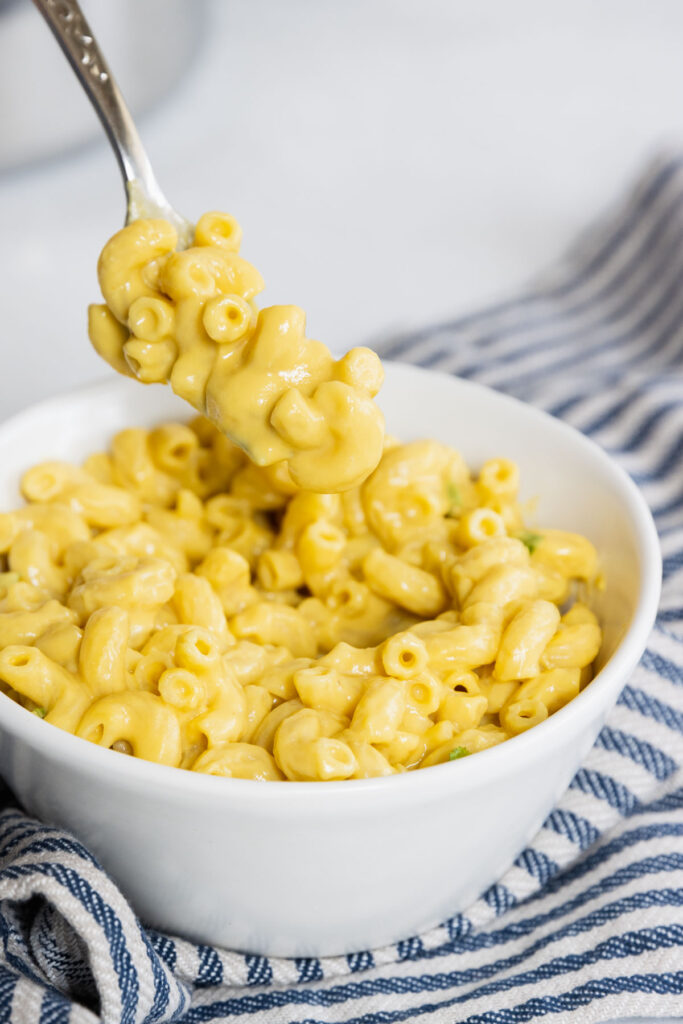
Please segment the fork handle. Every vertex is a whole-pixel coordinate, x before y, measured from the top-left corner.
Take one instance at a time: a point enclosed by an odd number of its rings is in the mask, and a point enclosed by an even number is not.
[[[125,181],[129,185],[135,184],[151,200],[164,199],[128,108],[103,56],[96,40],[76,0],[33,0],[34,4],[48,24],[92,104],[104,128],[115,154]]]

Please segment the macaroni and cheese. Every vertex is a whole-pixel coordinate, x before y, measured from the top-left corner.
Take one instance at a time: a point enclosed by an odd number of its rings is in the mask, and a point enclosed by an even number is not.
[[[585,538],[558,529],[526,530],[518,500],[518,467],[504,459],[491,459],[474,476],[457,452],[433,440],[401,444],[387,437],[378,466],[360,483],[370,464],[340,474],[332,455],[326,469],[354,486],[335,494],[317,465],[329,447],[341,458],[341,447],[327,436],[329,408],[344,410],[351,445],[363,450],[360,422],[369,424],[370,463],[382,433],[369,398],[377,382],[373,364],[361,353],[335,364],[315,346],[306,385],[264,383],[256,352],[261,344],[307,346],[299,313],[263,310],[256,321],[250,302],[260,279],[217,238],[230,222],[208,218],[196,228],[200,248],[169,255],[172,239],[162,222],[142,222],[124,230],[103,257],[101,275],[108,305],[92,311],[94,342],[120,370],[165,380],[220,420],[241,411],[229,428],[247,448],[264,464],[256,465],[207,418],[117,433],[108,452],[92,455],[80,466],[50,461],[27,470],[21,483],[26,506],[0,516],[0,682],[5,693],[47,722],[119,753],[212,775],[260,780],[322,781],[384,776],[446,762],[489,748],[536,725],[574,698],[589,678],[602,633],[585,595],[597,572],[597,552]],[[229,339],[233,308],[254,333],[234,346]],[[322,442],[309,447],[311,421],[320,422]],[[210,351],[203,330],[220,336]],[[324,479],[327,493],[312,488]]]
[[[304,312],[296,306],[272,306],[257,312],[254,301],[264,282],[256,269],[238,255],[242,230],[231,216],[215,212],[202,215],[196,226],[193,245],[177,252],[178,237],[174,226],[162,219],[138,219],[122,229],[104,246],[98,265],[98,277],[105,303],[89,307],[89,334],[94,348],[118,371],[146,383],[169,382],[174,391],[212,421],[260,466],[279,465],[280,475],[304,490],[324,492],[340,492],[361,483],[377,465],[382,451],[383,419],[372,399],[380,389],[384,373],[377,355],[367,348],[355,348],[336,361],[325,346],[306,337]]]

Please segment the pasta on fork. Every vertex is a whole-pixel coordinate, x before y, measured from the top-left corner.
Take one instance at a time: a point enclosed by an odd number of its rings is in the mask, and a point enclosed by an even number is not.
[[[375,352],[358,346],[336,361],[322,343],[305,337],[305,314],[297,305],[273,306],[257,311],[254,300],[265,285],[258,271],[239,255],[241,228],[230,215],[212,212],[199,218],[191,247],[177,252],[178,234],[173,224],[162,219],[139,219],[127,225],[105,244],[97,267],[104,303],[89,307],[89,333],[95,350],[118,371],[146,383],[169,383],[174,392],[212,420],[260,466],[280,465],[280,472],[296,485],[313,491],[342,491],[362,482],[377,465],[382,451],[383,419],[373,400],[383,381],[383,368]]]

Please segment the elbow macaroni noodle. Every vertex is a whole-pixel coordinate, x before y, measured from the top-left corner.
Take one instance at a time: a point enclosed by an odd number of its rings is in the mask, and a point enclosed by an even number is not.
[[[139,219],[123,228],[106,243],[98,262],[98,277],[105,303],[89,308],[89,335],[95,350],[117,370],[144,383],[167,382],[177,394],[214,422],[261,467],[279,464],[281,474],[291,485],[311,491],[336,492],[360,484],[378,464],[382,451],[383,419],[372,399],[382,386],[383,372],[378,356],[368,348],[355,348],[336,361],[324,345],[305,336],[305,314],[297,306],[272,306],[257,312],[253,299],[265,286],[258,271],[238,255],[242,230],[231,216],[215,212],[200,217],[191,247],[177,252],[178,236],[172,225],[163,219]],[[128,438],[119,445],[144,461],[149,455],[135,448],[140,436]]]
[[[292,484],[312,481],[321,450],[274,439],[272,421],[251,422],[263,465],[256,466],[205,417],[189,423],[125,430],[115,436],[109,452],[90,456],[82,467],[51,461],[28,470],[21,481],[26,506],[0,516],[0,689],[53,725],[117,752],[206,774],[257,780],[323,781],[383,776],[449,761],[491,747],[536,725],[572,700],[587,681],[601,644],[601,630],[585,599],[598,571],[596,550],[583,536],[553,529],[527,534],[517,499],[518,467],[502,458],[488,461],[474,477],[458,453],[438,442],[386,443],[372,475],[344,493],[315,493]],[[96,344],[123,370],[138,366],[148,379],[170,376],[172,384],[202,405],[232,358],[243,410],[259,410],[248,338],[235,350],[231,308],[257,333],[284,344],[299,314],[264,311],[256,322],[250,303],[259,277],[214,235],[232,222],[202,218],[196,231],[199,248],[170,256],[168,229],[157,222],[134,223],[109,244],[124,251],[119,264],[105,248],[102,278],[108,305],[94,311]],[[326,407],[312,375],[305,389],[279,391],[277,408],[316,413]],[[353,390],[353,359],[346,359],[343,409],[370,408],[368,393]],[[317,382],[338,368],[315,348]],[[203,319],[220,341],[198,342],[196,326]],[[268,465],[272,452],[290,464]]]

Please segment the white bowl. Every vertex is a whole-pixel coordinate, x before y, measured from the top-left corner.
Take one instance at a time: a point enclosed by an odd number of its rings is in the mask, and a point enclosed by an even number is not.
[[[389,430],[404,440],[433,436],[459,449],[473,468],[492,455],[512,458],[521,465],[523,496],[538,497],[538,522],[585,533],[600,551],[608,586],[598,608],[606,635],[601,672],[573,702],[530,732],[468,759],[389,778],[327,783],[258,783],[204,776],[124,757],[52,728],[0,695],[0,770],[30,813],[72,831],[98,856],[147,924],[200,941],[261,954],[292,956],[338,954],[389,943],[434,924],[463,909],[502,874],[534,834],[570,780],[645,647],[658,604],[661,565],[657,534],[647,506],[628,476],[595,445],[569,427],[532,408],[481,386],[402,365],[388,365],[382,400]],[[117,379],[42,403],[0,426],[0,509],[16,507],[18,477],[29,465],[50,458],[79,459],[103,446],[118,428],[186,416],[189,410],[167,390]]]
[[[0,170],[14,169],[28,162],[65,154],[69,149],[101,136],[101,126],[85,98],[48,28],[28,5],[0,0],[0,108],[2,112],[2,146],[0,152]],[[114,5],[105,0],[88,0],[82,6],[136,119],[165,99],[191,66],[205,32],[206,16],[203,3],[188,4],[183,0],[118,0]],[[163,38],[158,29],[163,19]]]

